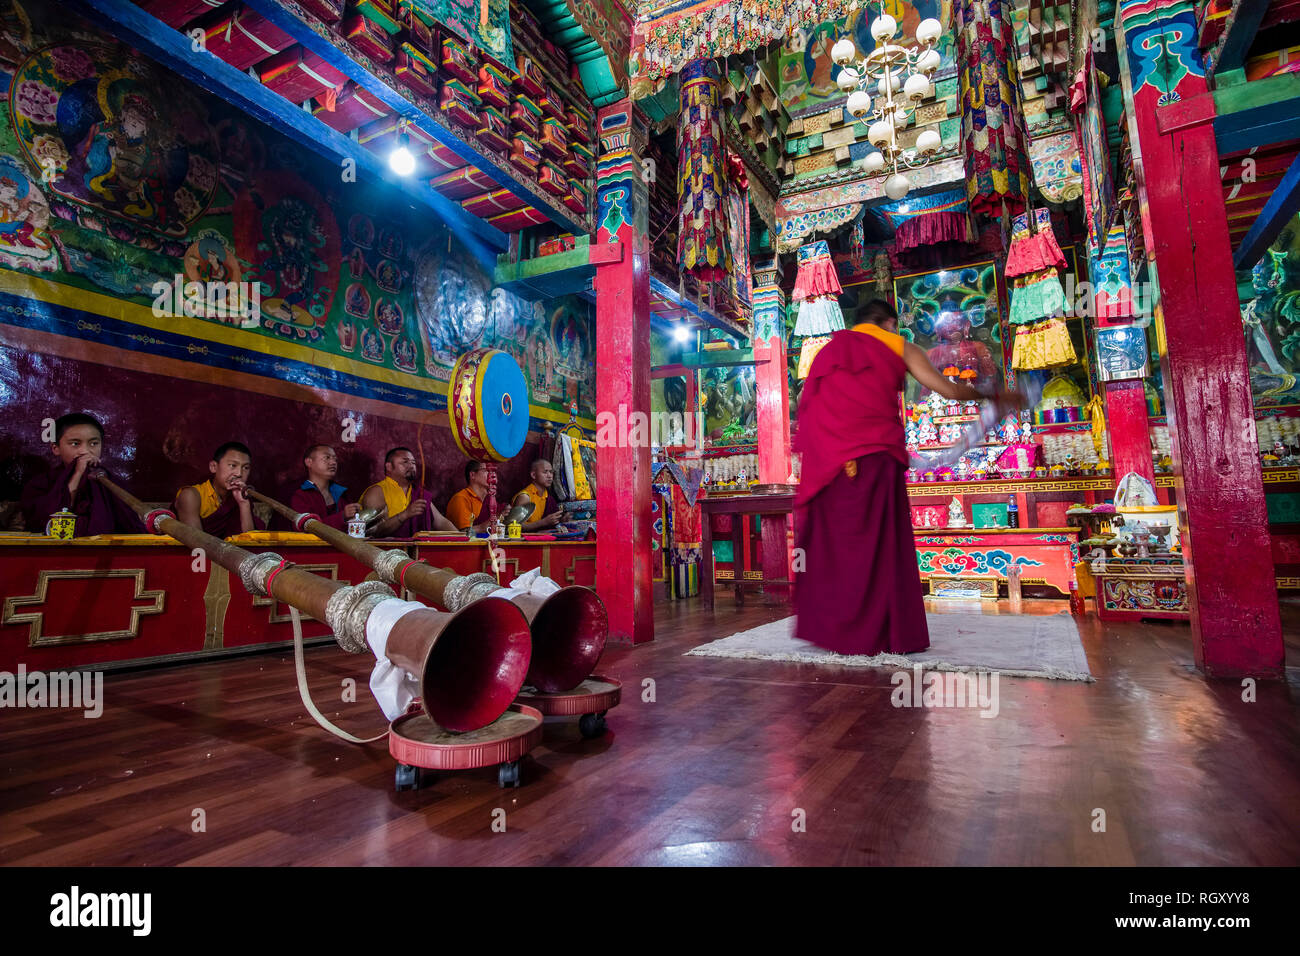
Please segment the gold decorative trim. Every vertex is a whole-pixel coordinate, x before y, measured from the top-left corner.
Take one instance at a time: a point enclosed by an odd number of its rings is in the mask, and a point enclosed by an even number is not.
[[[252,606],[257,607],[270,606],[271,609],[268,616],[268,623],[274,624],[288,622],[292,620],[291,614],[277,614],[277,608],[282,603],[271,597],[253,597]],[[330,580],[338,580],[339,564],[295,564],[295,568],[306,571],[328,571]],[[317,620],[303,611],[300,615],[302,621]],[[377,576],[372,571],[364,580],[378,580]]]
[[[144,590],[145,569],[136,569],[69,569],[43,570],[38,573],[35,593],[27,596],[12,596],[5,599],[3,623],[16,625],[25,623],[29,625],[28,647],[42,647],[68,645],[138,637],[140,616],[163,613],[165,601],[165,590]],[[18,607],[45,605],[50,582],[56,580],[96,580],[109,578],[132,578],[134,585],[131,601],[152,600],[152,606],[130,606],[130,625],[124,630],[75,635],[43,636],[43,610],[18,613]]]
[[[1300,577],[1289,577],[1279,576],[1275,578],[1275,586],[1280,589],[1284,588],[1291,589],[1293,588],[1300,589]]]
[[[743,579],[751,581],[760,581],[764,579],[761,571],[743,571]]]
[[[936,583],[940,585],[968,584],[973,585],[979,590],[981,599],[997,600],[999,593],[999,584],[1000,578],[996,576],[929,575],[925,579],[927,584],[929,596],[941,599],[952,599],[951,597],[936,593]]]
[[[595,565],[596,559],[596,555],[575,555],[569,565],[565,570],[565,575],[567,583],[571,585],[576,584],[576,577],[575,570],[579,561],[590,561]]]
[[[1262,480],[1264,484],[1289,483],[1300,481],[1300,469],[1294,468],[1262,468]]]
[[[231,598],[230,583],[230,571],[213,562],[210,566],[210,577],[204,592],[205,621],[204,651],[216,650],[224,648],[224,624],[226,612]]]

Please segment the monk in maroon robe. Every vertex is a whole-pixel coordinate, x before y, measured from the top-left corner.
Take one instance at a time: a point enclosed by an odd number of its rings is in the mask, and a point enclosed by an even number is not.
[[[251,467],[251,451],[240,442],[226,442],[215,451],[209,465],[210,476],[208,480],[179,490],[173,506],[179,520],[218,538],[225,538],[255,530],[264,530],[266,525],[253,515],[250,501],[244,493]]]
[[[385,515],[367,532],[370,538],[410,538],[421,532],[432,531],[454,532],[460,530],[437,509],[429,492],[415,484],[418,468],[414,453],[408,448],[400,446],[389,450],[385,455],[384,478],[367,488],[361,498],[362,507],[368,509],[385,509]]]
[[[68,510],[76,514],[74,535],[78,537],[110,533],[146,533],[143,524],[135,512],[87,474],[102,469],[104,431],[102,424],[90,415],[74,413],[55,419],[55,443],[50,447],[56,459],[48,471],[31,479],[23,488],[20,503],[27,531],[38,534],[43,532],[51,515],[61,510]]]
[[[800,398],[794,450],[802,453],[801,477],[795,501],[796,549],[802,549],[803,567],[795,576],[796,637],[841,654],[917,653],[930,645],[905,481],[908,460],[899,398],[909,372],[925,387],[960,402],[983,397],[970,386],[948,380],[933,367],[922,349],[897,334],[897,313],[885,300],[875,299],[863,309],[864,323],[835,333],[813,361]],[[1009,410],[1018,406],[1019,396],[1000,394],[996,400]]]
[[[280,500],[287,502],[288,506],[299,513],[316,515],[324,524],[339,530],[346,530],[347,521],[358,513],[359,504],[348,500],[348,488],[333,482],[338,466],[336,451],[329,445],[317,444],[310,447],[302,458],[308,475],[305,480],[286,489]],[[277,512],[272,515],[271,530],[293,531],[293,526]]]

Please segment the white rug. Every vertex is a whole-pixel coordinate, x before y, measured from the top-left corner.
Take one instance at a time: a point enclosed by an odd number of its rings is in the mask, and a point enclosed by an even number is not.
[[[1086,681],[1094,681],[1072,616],[1065,612],[1054,615],[987,615],[976,613],[927,614],[931,647],[916,654],[839,655],[793,637],[795,617],[769,623],[692,649],[687,656],[747,659],[857,667],[910,668],[918,663],[927,669],[946,671],[991,671],[1004,676]]]

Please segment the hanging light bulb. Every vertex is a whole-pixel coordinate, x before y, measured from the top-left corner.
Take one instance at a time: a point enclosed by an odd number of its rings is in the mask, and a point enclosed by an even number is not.
[[[893,200],[898,200],[906,196],[910,189],[911,184],[909,179],[904,175],[900,173],[895,173],[885,180],[884,187],[884,191],[887,197]]]
[[[390,153],[389,160],[390,168],[397,174],[404,177],[412,174],[415,170],[416,160],[410,149],[409,136],[405,131],[405,122],[402,123],[402,130],[399,134],[397,147]]]
[[[916,69],[922,73],[928,74],[933,72],[938,69],[941,63],[941,57],[938,51],[934,49],[926,49],[918,58],[916,62]]]
[[[897,24],[894,18],[887,14],[882,13],[871,26],[871,33],[873,37],[878,43],[886,41],[893,38],[897,31]]]
[[[885,166],[886,162],[884,154],[878,151],[867,154],[863,162],[863,166],[868,174],[873,174],[881,171]]]
[[[848,98],[846,106],[850,114],[857,118],[861,118],[867,115],[871,109],[871,98],[864,90],[855,90]]]
[[[675,341],[681,343],[685,343],[689,341],[690,337],[690,329],[684,325],[679,325],[673,329],[673,336]]]
[[[840,72],[836,80],[839,89],[846,92],[857,87],[859,83],[860,77],[856,70],[850,67],[844,67]]]
[[[899,77],[895,74],[891,73],[881,77],[878,84],[878,90],[881,96],[888,96],[887,89],[892,89],[895,93],[900,89],[901,83]]]
[[[892,124],[886,120],[878,120],[870,125],[868,132],[868,139],[871,144],[881,148],[891,141],[894,132]]]
[[[927,18],[918,25],[916,32],[916,37],[917,41],[925,45],[929,46],[937,42],[942,33],[942,27],[939,21],[933,18]]]
[[[843,66],[851,61],[854,57],[857,51],[855,46],[852,40],[848,38],[842,38],[833,45],[831,53],[832,59],[835,64]]]
[[[927,98],[933,93],[933,85],[930,79],[922,74],[914,74],[909,76],[904,86],[904,92],[909,99],[918,102]]]
[[[917,139],[916,146],[917,150],[924,155],[928,155],[938,150],[941,144],[941,138],[938,132],[932,129],[927,129],[920,133]]]

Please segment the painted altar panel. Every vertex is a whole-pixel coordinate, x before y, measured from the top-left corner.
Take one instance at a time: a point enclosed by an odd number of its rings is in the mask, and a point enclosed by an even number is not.
[[[991,532],[948,530],[916,533],[918,569],[923,580],[932,576],[986,578],[990,576],[1005,580],[1009,567],[1020,567],[1022,585],[1043,585],[1054,589],[1064,596],[1068,596],[1075,581],[1074,566],[1078,558],[1077,534],[1039,530]]]

